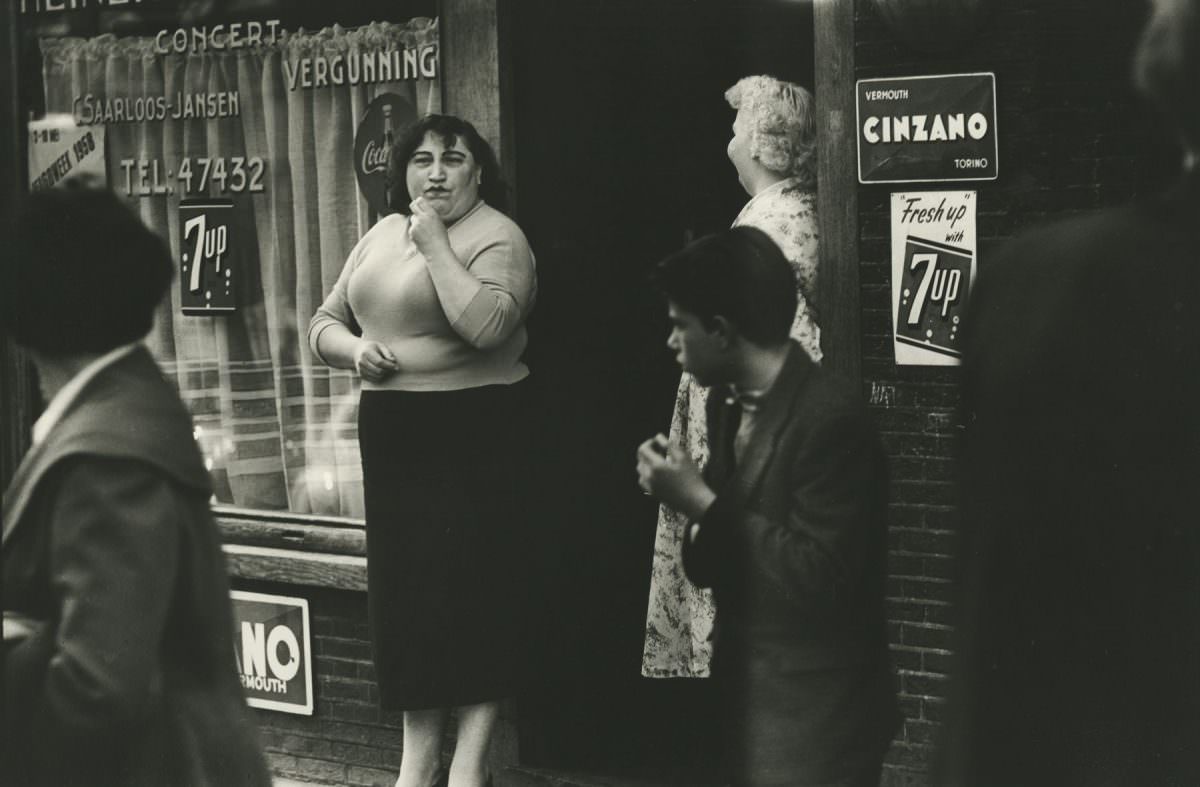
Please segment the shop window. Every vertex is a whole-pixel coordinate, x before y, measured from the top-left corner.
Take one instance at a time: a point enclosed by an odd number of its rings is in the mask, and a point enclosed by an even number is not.
[[[363,511],[356,417],[358,386],[354,374],[326,367],[312,355],[307,342],[307,323],[336,279],[351,248],[387,208],[382,201],[386,141],[419,114],[440,111],[442,99],[435,3],[341,0],[335,4],[268,2],[199,3],[167,0],[132,3],[23,0],[19,17],[22,36],[21,84],[30,118],[30,188],[51,188],[74,170],[100,175],[168,242],[178,277],[146,343],[192,412],[219,506],[360,519]]]

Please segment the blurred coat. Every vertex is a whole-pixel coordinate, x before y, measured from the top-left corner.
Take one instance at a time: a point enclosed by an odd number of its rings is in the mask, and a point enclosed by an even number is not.
[[[1170,194],[1030,232],[987,259],[969,317],[964,364],[963,531],[957,665],[939,783],[945,785],[1124,785],[1200,784],[1200,178],[1194,177]]]
[[[4,769],[12,784],[251,787],[271,783],[236,673],[226,568],[209,506],[209,478],[193,437],[190,416],[145,349],[140,347],[93,377],[45,438],[25,458],[4,498],[2,562],[5,611],[41,621],[36,634],[5,648],[3,727]]]

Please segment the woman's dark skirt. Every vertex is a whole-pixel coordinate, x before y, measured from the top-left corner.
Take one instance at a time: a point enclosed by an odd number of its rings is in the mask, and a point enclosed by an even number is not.
[[[516,691],[520,670],[525,577],[519,485],[522,481],[524,436],[519,425],[521,384],[436,392],[364,391],[359,404],[359,434],[364,477],[368,574],[368,615],[377,680],[383,709],[404,710],[461,706],[505,698]]]

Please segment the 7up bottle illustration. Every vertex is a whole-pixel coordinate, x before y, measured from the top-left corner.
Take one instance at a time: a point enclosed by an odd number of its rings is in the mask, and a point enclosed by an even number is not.
[[[199,315],[234,312],[236,306],[235,296],[237,257],[232,239],[232,205],[232,200],[198,199],[181,201],[179,211],[181,247],[180,268],[181,305],[184,315]]]

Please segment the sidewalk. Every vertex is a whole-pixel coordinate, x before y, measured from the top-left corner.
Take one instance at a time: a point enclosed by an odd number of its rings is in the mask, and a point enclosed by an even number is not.
[[[659,787],[658,783],[650,781],[625,779],[617,777],[529,768],[518,766],[510,766],[495,774],[495,787]],[[324,783],[306,782],[284,777],[276,777],[273,782],[274,787],[335,787]]]

